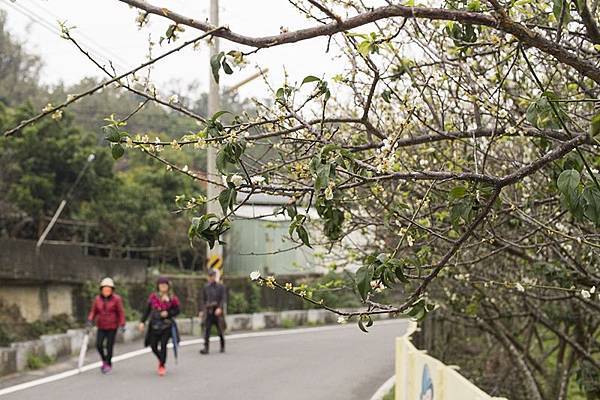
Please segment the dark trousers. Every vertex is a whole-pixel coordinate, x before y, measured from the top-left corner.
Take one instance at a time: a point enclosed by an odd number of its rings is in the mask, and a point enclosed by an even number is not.
[[[217,329],[220,340],[221,348],[223,350],[225,346],[225,342],[223,334],[222,327],[219,320],[220,317],[216,316],[213,312],[208,312],[205,319],[205,333],[204,338],[205,348],[208,349],[209,345],[209,340],[211,332],[212,326],[215,325]]]
[[[100,355],[102,360],[112,366],[112,361],[113,351],[117,329],[111,330],[97,329],[96,345],[97,349]]]
[[[151,333],[150,338],[150,345],[153,352],[159,360],[160,365],[164,366],[166,362],[167,354],[167,345],[171,335],[170,329],[166,329],[161,332],[155,332]]]

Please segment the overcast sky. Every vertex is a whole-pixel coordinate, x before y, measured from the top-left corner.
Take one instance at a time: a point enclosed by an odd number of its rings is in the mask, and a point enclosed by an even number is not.
[[[89,0],[0,0],[0,8],[7,11],[9,30],[26,41],[29,49],[42,56],[45,64],[42,78],[43,82],[52,84],[62,81],[68,84],[76,82],[86,76],[101,76],[97,69],[76,50],[73,45],[58,36],[58,20],[66,20],[68,25],[77,27],[71,34],[94,54],[114,61],[121,71],[143,62],[147,52],[148,34],[157,42],[169,24],[168,20],[153,16],[146,28],[139,30],[134,22],[138,12],[116,0],[93,1]],[[276,87],[283,82],[284,64],[292,81],[299,80],[309,74],[330,77],[340,71],[339,63],[332,61],[332,54],[325,54],[327,42],[326,38],[317,38],[310,41],[263,50],[249,58],[250,64],[243,70],[223,79],[223,85],[229,86],[254,73],[256,64],[269,68],[269,80]],[[278,34],[282,25],[290,30],[311,26],[316,23],[306,19],[285,0],[221,0],[221,25],[227,25],[236,32],[256,36]],[[184,51],[156,65],[153,75],[154,82],[174,86],[173,81],[180,81],[180,88],[194,81],[200,82],[199,92],[207,90],[209,71],[208,49],[204,44],[199,51]],[[202,20],[208,17],[208,0],[150,0],[153,5],[166,6],[175,11]],[[240,96],[245,97],[253,96],[262,97],[267,93],[264,83],[259,79],[241,89]],[[221,49],[227,51],[241,47],[221,40]],[[198,35],[197,31],[187,28],[182,38],[189,38]],[[165,51],[157,46],[154,51],[154,56]]]

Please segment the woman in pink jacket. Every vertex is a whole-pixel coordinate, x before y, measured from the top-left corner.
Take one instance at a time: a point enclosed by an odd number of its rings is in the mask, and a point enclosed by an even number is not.
[[[117,330],[119,327],[124,331],[125,321],[125,314],[121,297],[114,293],[114,281],[110,278],[104,278],[100,284],[100,293],[94,300],[88,316],[88,324],[91,328],[95,321],[97,328],[97,339],[96,346],[102,360],[101,372],[105,374],[111,372],[112,368],[112,359],[113,351]]]

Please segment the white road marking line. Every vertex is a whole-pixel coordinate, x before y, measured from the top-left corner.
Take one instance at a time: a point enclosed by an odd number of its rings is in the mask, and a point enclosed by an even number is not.
[[[80,371],[76,368],[56,374],[8,387],[0,390],[0,396],[8,394],[64,379],[88,371],[99,368],[102,362],[95,362],[83,366]],[[280,330],[242,333],[238,334],[227,335],[225,340],[231,340],[253,338],[258,337],[281,336],[288,335],[327,331],[341,329],[340,325],[329,326]],[[115,363],[152,352],[149,348],[139,349],[113,357],[113,363]],[[203,343],[204,339],[193,339],[180,342],[180,347],[190,346]],[[406,321],[404,320],[385,320],[383,321],[378,321],[377,325],[388,325]],[[219,337],[212,337],[210,341],[216,341]],[[173,345],[169,343],[169,349]]]

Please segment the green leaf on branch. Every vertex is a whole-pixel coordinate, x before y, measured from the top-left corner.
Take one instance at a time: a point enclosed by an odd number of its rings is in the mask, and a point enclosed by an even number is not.
[[[591,120],[590,127],[589,131],[591,136],[595,136],[599,134],[600,132],[600,113],[594,115]]]
[[[301,84],[302,85],[307,84],[305,83],[317,82],[321,81],[321,79],[315,76],[309,75],[304,78]]]
[[[461,224],[461,222],[468,223],[470,220],[471,213],[473,206],[472,201],[468,198],[463,198],[455,203],[452,207],[450,216],[452,223],[455,227]]]
[[[193,245],[193,239],[198,238],[207,242],[210,248],[212,249],[216,243],[225,244],[219,239],[230,227],[228,220],[220,220],[214,213],[210,213],[201,216],[201,217],[193,217],[188,231],[188,237],[190,241],[190,245]]]
[[[423,320],[427,316],[429,312],[433,311],[435,309],[435,305],[427,302],[423,297],[414,302],[412,306],[406,313],[406,315],[413,318],[418,321]]]
[[[331,164],[322,164],[318,166],[316,173],[315,185],[314,186],[317,192],[324,188],[328,186],[331,172]]]
[[[244,152],[246,147],[246,143],[242,141],[226,143],[217,153],[215,162],[217,168],[222,174],[226,174],[227,170],[230,166],[234,166],[238,164]]]
[[[223,71],[227,74],[229,75],[233,74],[233,70],[232,69],[225,59],[222,62]]]
[[[114,126],[110,125],[104,127],[104,130],[109,132],[108,133],[106,137],[106,140],[113,143],[119,143],[121,140],[121,136],[122,138],[121,132]]]
[[[468,194],[467,189],[465,186],[457,186],[450,190],[449,194],[449,198],[452,199],[459,199],[464,197]]]
[[[580,175],[578,171],[573,169],[569,169],[571,170],[566,170],[562,172],[559,176],[557,180],[557,186],[560,192],[566,194],[570,194],[578,188],[580,181]]]
[[[569,5],[568,1],[564,0],[553,0],[553,14],[556,19],[557,23],[560,23],[561,19],[561,15],[563,14],[563,7],[564,9],[564,14],[562,22],[563,26],[569,23],[570,19],[570,14]]]
[[[545,91],[541,97],[534,102],[530,104],[526,112],[526,118],[535,128],[542,129],[548,128],[553,129],[562,129],[561,119],[564,123],[568,120],[568,116],[560,102],[554,102],[560,98],[553,92]]]
[[[391,101],[391,94],[392,92],[388,89],[387,89],[382,92],[382,97],[383,99],[386,103],[390,103]]]
[[[124,155],[124,149],[122,145],[118,143],[114,143],[113,145],[112,143],[111,151],[112,157],[116,160],[120,158]]]
[[[365,328],[367,328],[372,326],[374,322],[371,316],[367,314],[363,314],[359,316],[358,321],[358,326],[360,330],[366,333],[369,331]],[[366,325],[365,323],[366,320]]]
[[[224,214],[227,214],[228,210],[233,211],[235,205],[235,201],[237,193],[236,189],[232,187],[224,190],[219,194],[218,199]]]
[[[302,242],[302,243],[308,247],[311,247],[308,234],[306,230],[303,226],[298,226],[296,229],[296,234],[297,232],[298,236]]]
[[[211,69],[213,77],[216,83],[219,83],[219,71],[221,67],[221,60],[225,57],[225,53],[223,52],[219,52],[211,57],[210,62]]]
[[[288,230],[289,235],[292,236],[295,231],[302,243],[308,247],[312,248],[310,244],[309,236],[307,230],[303,225],[306,220],[306,216],[299,214],[295,214],[291,223]],[[289,209],[288,212],[289,214]]]
[[[600,192],[595,185],[591,185],[584,188],[583,194],[583,198],[585,203],[583,207],[584,209],[584,215],[597,226],[600,226]]]
[[[356,272],[356,283],[359,294],[363,300],[366,300],[368,294],[371,288],[370,283],[372,281],[374,273],[374,265],[369,265],[365,266],[359,268]]]

